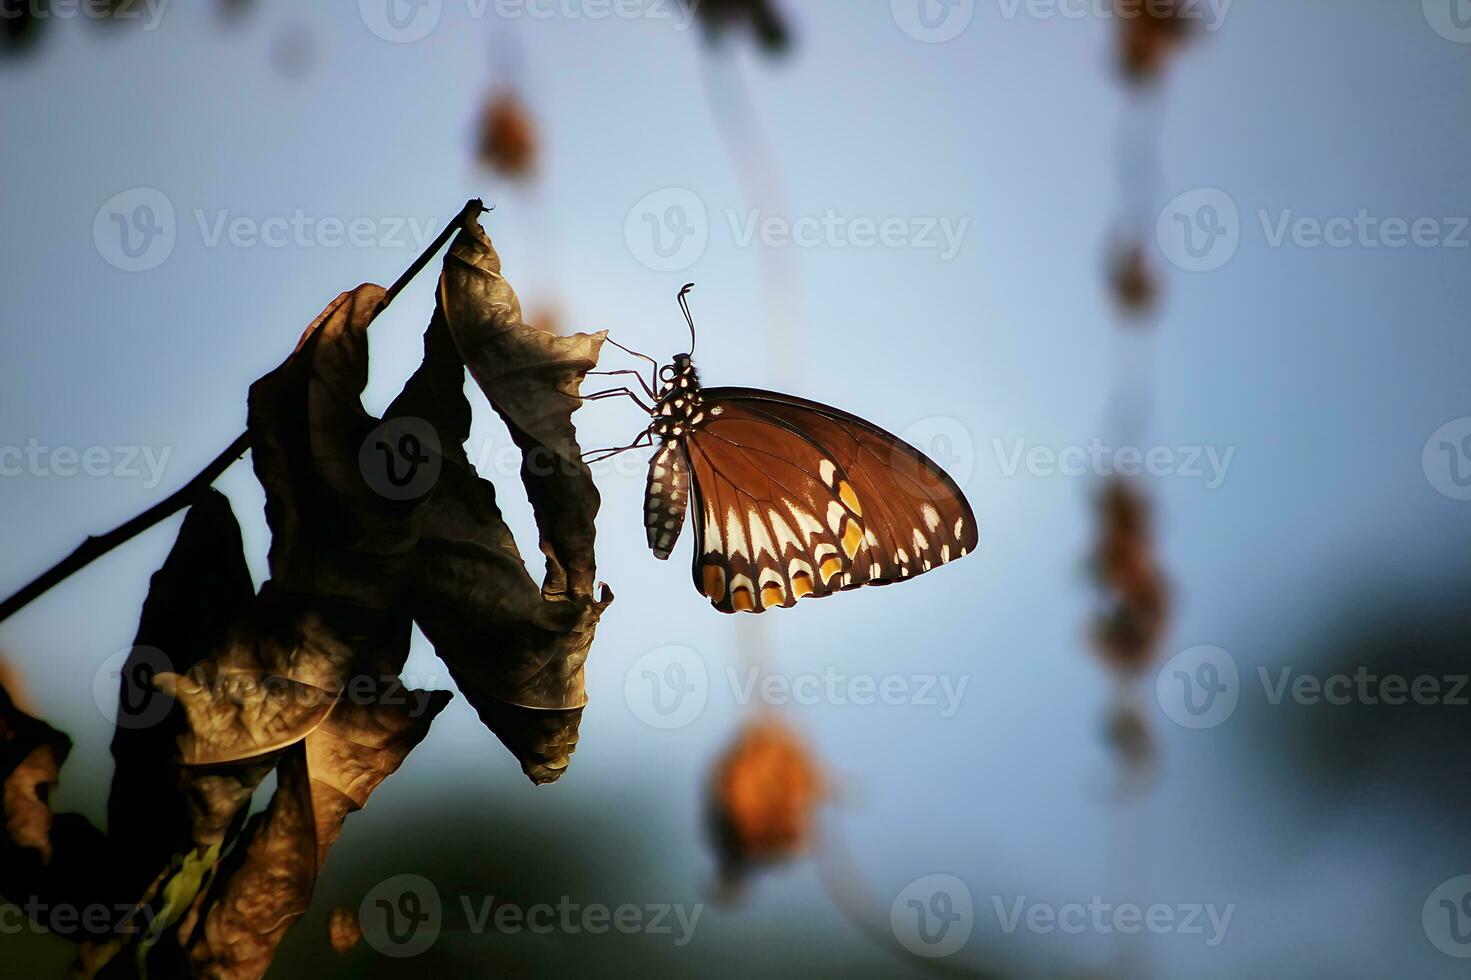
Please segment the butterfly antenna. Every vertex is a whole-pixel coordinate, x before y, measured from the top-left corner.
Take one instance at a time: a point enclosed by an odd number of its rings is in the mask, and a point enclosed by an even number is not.
[[[688,324],[691,335],[691,342],[690,355],[693,355],[696,342],[696,331],[688,303],[687,296],[694,287],[694,283],[686,283],[678,295],[678,302]]]

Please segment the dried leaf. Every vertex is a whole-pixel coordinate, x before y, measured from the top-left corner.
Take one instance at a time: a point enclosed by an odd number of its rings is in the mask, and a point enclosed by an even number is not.
[[[380,422],[363,410],[359,396],[367,378],[367,330],[386,294],[370,285],[340,296],[313,324],[287,362],[251,387],[250,424],[256,470],[266,490],[273,580],[282,590],[324,596],[358,607],[405,610],[416,619],[488,726],[511,748],[533,780],[546,781],[566,767],[584,698],[582,668],[597,620],[612,594],[595,596],[594,522],[599,501],[571,422],[581,381],[597,359],[603,335],[555,337],[526,326],[489,240],[474,220],[468,220],[445,261],[436,311],[425,334],[425,360]],[[523,481],[536,514],[547,568],[541,587],[532,579],[496,504],[495,487],[480,478],[463,451],[471,417],[463,386],[466,361],[523,452]]]
[[[118,860],[123,863],[135,896],[190,846],[204,848],[221,842],[271,764],[204,771],[187,770],[177,746],[188,730],[186,712],[154,685],[154,671],[188,671],[216,654],[240,622],[251,614],[256,595],[244,557],[239,528],[226,497],[211,489],[189,508],[169,557],[152,578],[133,647],[121,673],[117,723],[112,742],[115,769],[108,806],[109,835],[120,843]]]
[[[551,595],[592,596],[594,583],[594,523],[600,500],[582,456],[570,415],[580,406],[579,391],[588,371],[595,367],[607,333],[556,336],[528,326],[523,319],[518,298],[501,272],[501,260],[479,224],[471,221],[454,241],[445,260],[439,295],[450,331],[470,373],[508,427],[524,458],[522,477],[535,511],[548,564],[542,592]]]
[[[247,843],[223,865],[217,889],[213,889],[186,938],[191,969],[197,974],[233,980],[263,976],[287,930],[307,909],[317,877],[348,813],[361,808],[377,785],[396,770],[427,733],[434,718],[449,700],[448,692],[413,692],[401,703],[383,700],[361,705],[344,699],[318,729],[286,751],[278,768],[278,788],[267,811],[246,830]]]
[[[4,817],[0,845],[0,893],[27,908],[83,907],[99,903],[111,908],[119,892],[105,837],[77,814],[53,814],[49,799],[59,783],[59,771],[72,745],[65,735],[19,709],[0,685],[0,813]],[[75,940],[95,938],[88,932],[96,923],[78,920],[71,929],[60,929],[64,938]],[[111,930],[112,922],[107,922],[103,933]]]
[[[568,765],[585,701],[583,667],[601,614],[613,597],[605,585],[596,599],[594,541],[599,495],[583,462],[571,419],[585,375],[595,364],[606,334],[557,337],[524,323],[517,297],[501,273],[500,259],[478,223],[470,222],[454,242],[445,261],[440,290],[442,317],[473,376],[507,426],[523,455],[522,478],[535,511],[547,567],[537,604],[526,614],[508,617],[504,593],[487,585],[505,574],[496,563],[469,552],[442,552],[424,569],[424,600],[416,605],[416,619],[485,723],[516,753],[529,777],[539,783],[555,780]]]

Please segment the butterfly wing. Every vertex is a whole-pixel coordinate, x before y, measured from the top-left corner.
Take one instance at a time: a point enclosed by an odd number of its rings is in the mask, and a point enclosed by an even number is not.
[[[760,611],[775,606],[790,606],[805,595],[824,596],[843,589],[902,580],[964,555],[977,544],[975,520],[958,487],[927,457],[878,427],[828,406],[754,389],[715,388],[703,391],[708,419],[684,440],[697,504],[694,576],[697,588],[722,612]]]

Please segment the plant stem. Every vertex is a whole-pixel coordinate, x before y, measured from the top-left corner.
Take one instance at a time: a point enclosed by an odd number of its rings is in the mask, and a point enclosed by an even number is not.
[[[103,535],[89,537],[69,555],[0,603],[0,621],[3,621],[54,586],[122,544],[186,507],[250,448],[250,439],[247,431],[241,434],[222,452],[183,487],[162,501]],[[462,210],[386,292],[378,312],[387,307],[465,224],[475,220],[487,209],[478,198],[467,202]]]

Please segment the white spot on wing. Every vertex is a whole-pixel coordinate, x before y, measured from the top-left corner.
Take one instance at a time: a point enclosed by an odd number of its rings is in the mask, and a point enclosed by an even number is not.
[[[727,552],[732,555],[747,556],[747,547],[745,533],[738,511],[732,508],[727,512],[726,533],[728,541]]]
[[[778,552],[784,552],[789,545],[795,550],[800,550],[802,545],[801,540],[788,524],[774,508],[768,511],[768,519],[775,537],[775,541]]]
[[[806,539],[810,541],[814,537],[820,536],[823,530],[821,523],[808,511],[789,500],[784,501],[799,530],[803,532]]]
[[[830,487],[833,486],[836,472],[835,466],[833,462],[824,458],[819,465],[820,475],[823,482]]]
[[[774,558],[778,557],[775,547],[758,511],[753,509],[747,512],[751,543],[753,551],[752,558],[758,561],[762,552],[769,552]]]

